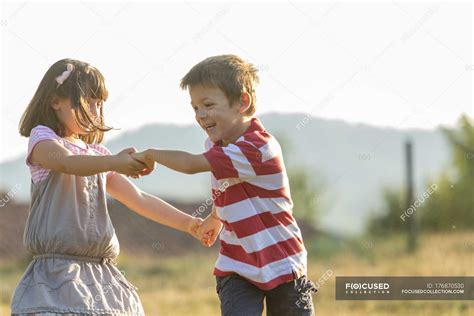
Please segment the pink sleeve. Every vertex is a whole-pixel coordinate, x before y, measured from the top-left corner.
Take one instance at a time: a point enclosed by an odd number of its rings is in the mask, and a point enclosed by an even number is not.
[[[38,125],[31,130],[29,138],[28,149],[27,153],[26,164],[31,167],[35,165],[30,162],[30,156],[34,148],[39,142],[49,140],[57,141],[60,139],[59,138],[54,131],[50,128],[45,126],[39,125]]]
[[[90,145],[95,151],[101,155],[112,155],[112,153],[104,146],[100,144],[92,144],[94,145]],[[107,177],[108,178],[112,176],[117,172],[114,171],[108,171],[106,175]]]

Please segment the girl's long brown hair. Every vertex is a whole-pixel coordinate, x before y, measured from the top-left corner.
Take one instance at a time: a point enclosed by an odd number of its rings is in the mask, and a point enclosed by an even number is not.
[[[58,119],[51,105],[55,98],[67,98],[71,100],[71,105],[74,111],[76,123],[83,129],[89,131],[88,133],[79,135],[80,139],[89,144],[100,143],[103,139],[104,132],[113,129],[104,124],[103,107],[100,107],[96,117],[89,111],[88,99],[97,99],[106,101],[108,97],[108,91],[105,85],[105,81],[103,76],[99,70],[84,62],[72,59],[62,59],[53,64],[48,70],[42,79],[31,101],[22,116],[19,126],[19,131],[22,136],[29,137],[32,129],[38,125],[44,125],[54,130],[56,134],[62,137],[65,135],[65,128]],[[67,68],[67,64],[71,64],[75,67],[68,78],[61,84],[56,81],[56,77],[60,76]]]

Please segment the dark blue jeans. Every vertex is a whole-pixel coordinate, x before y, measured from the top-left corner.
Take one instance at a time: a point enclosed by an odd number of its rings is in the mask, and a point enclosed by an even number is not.
[[[225,277],[216,277],[217,284],[216,288],[221,304],[221,316],[261,316],[263,311],[263,301],[266,300],[267,316],[311,316],[315,315],[311,294],[317,291],[313,283],[305,276],[295,280],[280,285],[272,290],[264,291],[258,288],[237,274],[233,274]]]

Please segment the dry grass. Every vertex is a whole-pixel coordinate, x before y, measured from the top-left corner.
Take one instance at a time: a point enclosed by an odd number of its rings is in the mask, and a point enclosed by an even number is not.
[[[450,275],[461,276],[474,275],[474,232],[459,232],[455,233],[426,234],[421,238],[419,250],[412,256],[404,253],[404,239],[397,237],[386,240],[364,240],[354,245],[348,250],[329,254],[319,253],[317,257],[311,257],[309,267],[310,277],[315,283],[326,270],[333,271],[332,277],[320,286],[320,291],[314,297],[318,315],[348,315],[352,316],[365,315],[474,315],[474,301],[335,301],[335,276],[364,275],[409,276]],[[215,283],[211,273],[215,256],[192,255],[175,258],[165,258],[155,257],[137,258],[123,254],[120,258],[119,265],[125,272],[128,279],[137,286],[147,315],[189,315],[198,316],[219,315],[219,305],[215,290]],[[27,262],[0,262],[0,315],[9,315],[9,301],[13,290]]]

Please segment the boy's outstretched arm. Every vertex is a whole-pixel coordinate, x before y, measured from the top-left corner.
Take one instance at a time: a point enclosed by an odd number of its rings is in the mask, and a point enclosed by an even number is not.
[[[125,205],[130,209],[140,215],[159,223],[188,233],[199,240],[201,239],[197,231],[202,222],[202,219],[193,217],[179,210],[162,200],[138,189],[135,185],[124,176],[120,174],[115,174],[107,179],[107,185],[106,189],[108,194]]]
[[[165,166],[176,171],[188,174],[193,174],[201,172],[211,171],[211,166],[203,154],[193,154],[182,151],[154,149],[149,149],[142,152],[132,154],[133,158],[146,164],[149,168],[154,165],[155,162]]]

